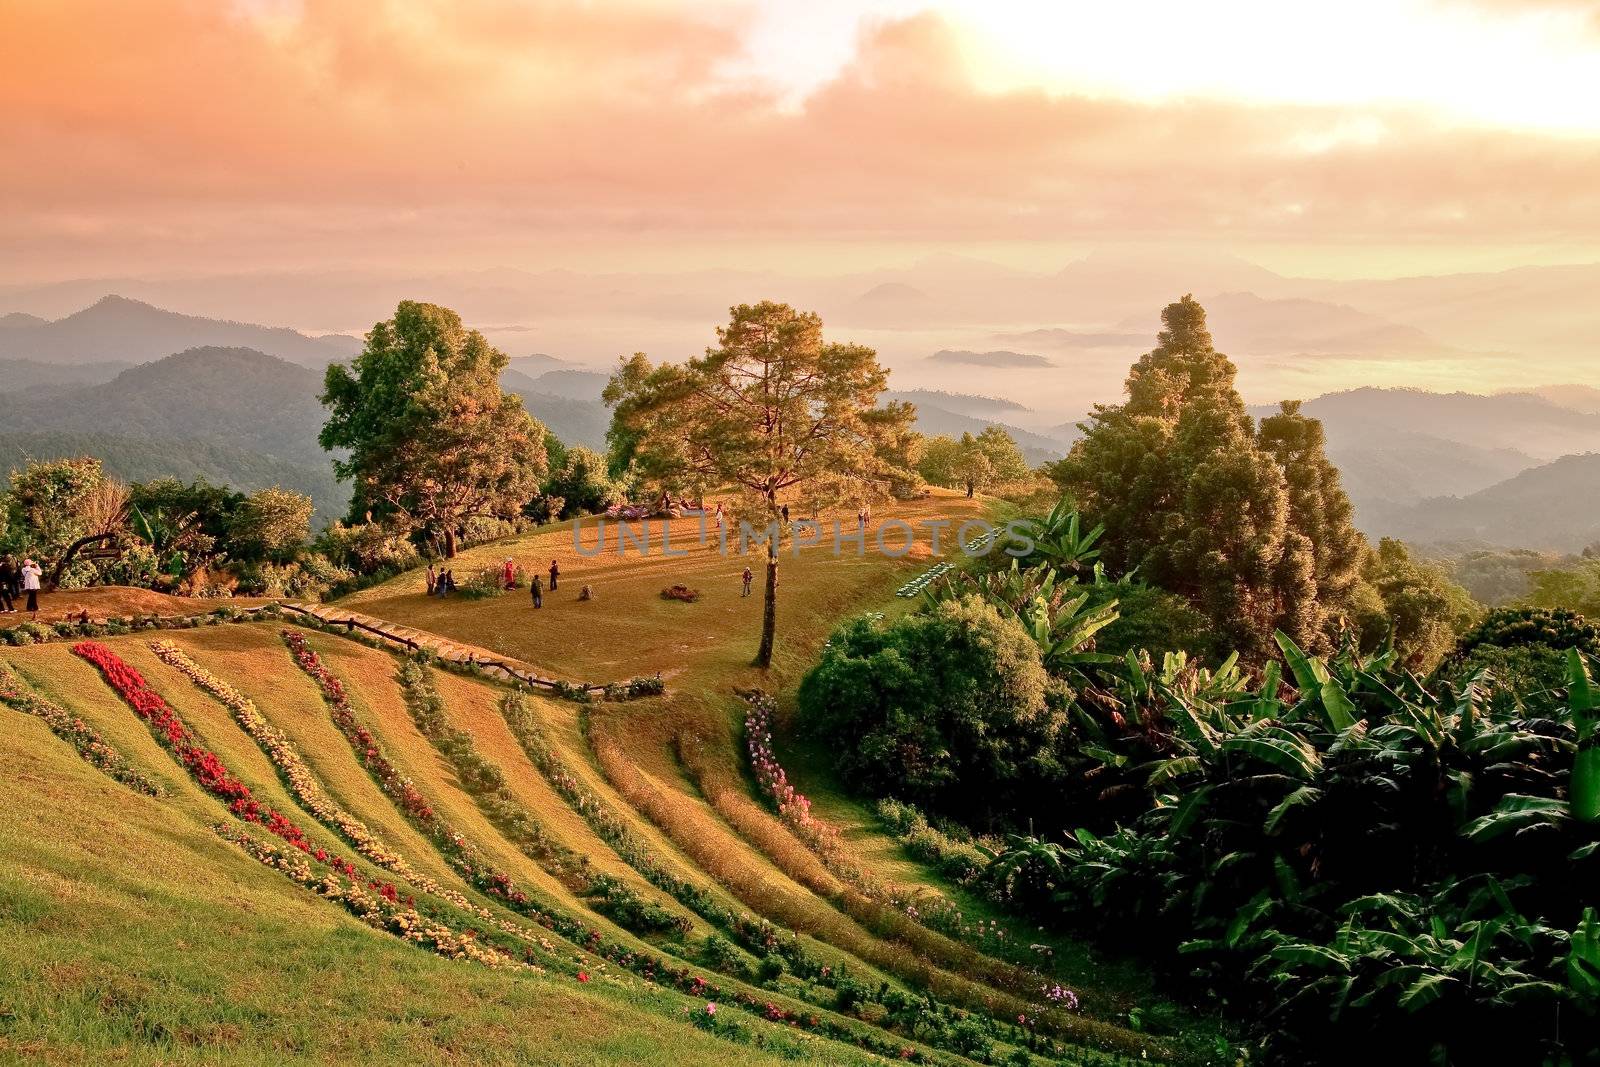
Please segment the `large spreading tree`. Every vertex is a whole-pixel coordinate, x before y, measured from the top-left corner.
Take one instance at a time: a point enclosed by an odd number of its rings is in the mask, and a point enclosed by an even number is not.
[[[378,323],[368,335],[365,348],[349,368],[336,363],[328,368],[322,400],[330,415],[318,438],[325,449],[348,449],[347,457],[334,461],[338,475],[356,482],[352,518],[370,512],[398,518],[409,530],[423,530],[439,542],[446,557],[455,555],[457,533],[469,518],[515,515],[536,492],[547,465],[543,428],[524,411],[520,398],[504,393],[498,379],[508,360],[477,331],[466,329],[456,312],[431,304],[403,301],[392,320]]]
[[[684,364],[653,364],[641,353],[624,362],[607,387],[604,399],[614,408],[612,441],[626,441],[635,470],[662,487],[736,486],[749,496],[767,522],[776,523],[783,498],[794,497],[834,506],[881,497],[906,473],[884,457],[896,454],[893,442],[903,439],[915,410],[904,404],[878,405],[888,379],[872,348],[824,340],[821,318],[773,301],[731,308],[729,323],[717,330],[718,345]],[[774,647],[778,574],[778,544],[772,540],[767,554],[762,635],[755,665],[769,666]],[[822,490],[832,501],[814,500]]]
[[[1131,367],[1123,405],[1096,405],[1082,438],[1052,474],[1085,510],[1106,526],[1106,561],[1119,570],[1138,569],[1143,578],[1188,597],[1232,644],[1258,656],[1272,653],[1272,632],[1282,629],[1304,648],[1323,649],[1353,613],[1368,547],[1351,522],[1351,507],[1323,450],[1321,426],[1289,404],[1257,429],[1234,385],[1236,367],[1213,347],[1202,306],[1188,296],[1164,309],[1158,345]]]

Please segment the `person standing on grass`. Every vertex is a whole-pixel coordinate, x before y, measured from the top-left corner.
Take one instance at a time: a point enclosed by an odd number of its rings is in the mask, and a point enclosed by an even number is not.
[[[742,591],[741,596],[748,597],[751,593],[753,578],[753,573],[747,564],[742,573]]]
[[[560,572],[557,561],[553,558],[549,568],[549,590],[554,593],[558,587],[558,580]]]
[[[38,598],[42,571],[38,564],[30,558],[24,560],[21,570],[22,585],[27,597],[26,609],[36,618],[38,610]]]
[[[15,602],[13,589],[17,576],[17,568],[11,557],[8,555],[0,559],[0,612],[11,613],[15,611]]]
[[[504,561],[502,575],[502,583],[504,588],[509,589],[513,588],[515,580],[515,564],[513,558],[508,556]]]
[[[435,592],[437,580],[437,574],[431,561],[426,572],[426,585],[427,595],[432,596]]]
[[[530,591],[533,608],[538,609],[542,608],[543,591],[541,580],[536,573],[532,578],[530,584]]]

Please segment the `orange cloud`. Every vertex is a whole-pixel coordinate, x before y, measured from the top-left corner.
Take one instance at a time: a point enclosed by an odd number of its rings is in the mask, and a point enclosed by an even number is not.
[[[1415,112],[1197,102],[1151,104],[1029,91],[983,93],[970,86],[951,26],[932,14],[877,25],[863,37],[855,62],[793,109],[766,87],[729,90],[717,71],[740,54],[745,8],[479,0],[353,5],[332,0],[108,4],[43,1],[10,5],[0,76],[0,143],[12,164],[0,171],[8,256],[79,270],[110,254],[167,267],[235,261],[240,254],[305,258],[410,257],[409,267],[462,244],[575,236],[624,248],[631,236],[949,241],[1155,237],[1297,242],[1348,240],[1575,242],[1600,240],[1600,142],[1587,138],[1446,126]]]

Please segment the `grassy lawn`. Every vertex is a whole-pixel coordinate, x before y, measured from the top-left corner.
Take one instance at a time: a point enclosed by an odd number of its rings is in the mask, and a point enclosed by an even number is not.
[[[744,1043],[716,1039],[682,1020],[700,1005],[554,938],[566,974],[510,974],[441,959],[367,927],[255,862],[205,829],[226,810],[190,780],[91,668],[60,643],[0,653],[34,688],[86,719],[141,769],[171,788],[166,799],[136,798],[87,766],[32,717],[0,708],[11,730],[1,746],[0,935],[19,948],[0,982],[0,1055],[68,1062],[169,1062],[314,1060],[583,1063],[768,1061],[759,1043],[792,1030],[747,1018]],[[403,575],[345,600],[352,609],[519,658],[559,678],[601,682],[660,672],[669,682],[665,697],[584,707],[532,695],[530,705],[562,763],[657,865],[724,914],[768,919],[831,972],[847,971],[873,988],[934,991],[941,1001],[1002,1020],[993,1055],[1015,1052],[1014,1017],[1039,1014],[1025,974],[915,923],[841,881],[756,798],[743,760],[739,687],[762,685],[785,703],[831,629],[856,612],[909,610],[893,590],[931,565],[931,524],[945,519],[944,557],[953,558],[958,524],[985,514],[986,503],[941,493],[893,512],[916,530],[916,548],[900,559],[813,546],[781,556],[777,657],[769,672],[749,667],[760,634],[761,586],[741,597],[743,558],[696,545],[697,522],[649,523],[657,552],[663,530],[687,555],[618,554],[612,524],[602,553],[580,554],[570,524],[466,551],[454,564],[459,580],[508,556],[541,573],[557,558],[562,585],[535,611],[523,592],[478,601],[424,597],[419,573]],[[168,633],[196,662],[242,691],[298,749],[324,790],[424,875],[504,917],[511,914],[473,889],[373,783],[271,624],[250,623]],[[729,931],[698,914],[682,938],[635,937],[502,835],[449,762],[411,722],[392,656],[334,635],[310,633],[311,645],[348,688],[356,714],[445,819],[529,892],[632,952],[665,953],[697,968],[709,937]],[[691,909],[646,877],[638,857],[613,848],[532,762],[500,713],[501,686],[432,671],[448,719],[505,778],[508,795],[556,842],[640,897],[687,916]],[[304,825],[316,843],[346,853],[349,847],[299,807],[271,763],[223,707],[129,636],[107,642],[150,681],[258,796]],[[1170,1014],[1140,976],[1059,941],[1060,970],[1084,992],[1084,1017],[1042,1017],[1067,1042],[1159,1061],[1172,1046],[1118,1028],[1134,1005]],[[980,917],[1000,917],[905,856],[865,809],[836,790],[824,754],[789,740],[782,754],[819,811],[845,828],[847,850],[886,885],[946,893]],[[946,1034],[931,1048],[872,1003],[845,1017],[834,1012],[832,981],[780,973],[762,989],[727,973],[716,980],[941,1062],[964,1062]],[[866,1055],[853,1045],[795,1032],[811,1062],[860,1062]],[[672,583],[698,590],[694,604],[661,598]],[[597,980],[582,986],[570,977],[575,966],[591,967]],[[587,520],[580,544],[595,546],[599,527]]]

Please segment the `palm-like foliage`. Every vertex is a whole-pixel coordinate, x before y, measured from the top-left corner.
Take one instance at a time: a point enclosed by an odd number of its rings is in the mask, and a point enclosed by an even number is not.
[[[1088,569],[1101,554],[1095,546],[1104,533],[1103,523],[1084,533],[1079,513],[1063,498],[1045,517],[1023,520],[1019,529],[1033,541],[1033,548],[1024,561],[1030,564],[1045,564],[1065,574],[1077,575]]]
[[[1189,966],[1215,984],[1241,984],[1273,1005],[1272,1054],[1311,1060],[1379,1047],[1399,1058],[1432,1056],[1441,1062],[1501,1062],[1572,1044],[1576,1032],[1600,1035],[1600,931],[1587,889],[1600,874],[1600,834],[1580,814],[1600,703],[1590,682],[1594,665],[1576,653],[1567,690],[1509,695],[1484,672],[1462,683],[1430,684],[1397,665],[1391,651],[1312,658],[1281,636],[1287,680],[1272,666],[1250,679],[1233,660],[1210,672],[1174,654],[1159,663],[1131,655],[1114,691],[1117,714],[1081,721],[1079,753],[1097,766],[1089,774],[1101,812],[1134,810],[1131,820],[1108,832],[1077,831],[1060,842],[1014,839],[989,867],[988,879],[1020,900],[1049,892],[1059,917],[1089,916],[1160,952],[1182,943]],[[1581,1046],[1600,1056],[1600,1036]]]

